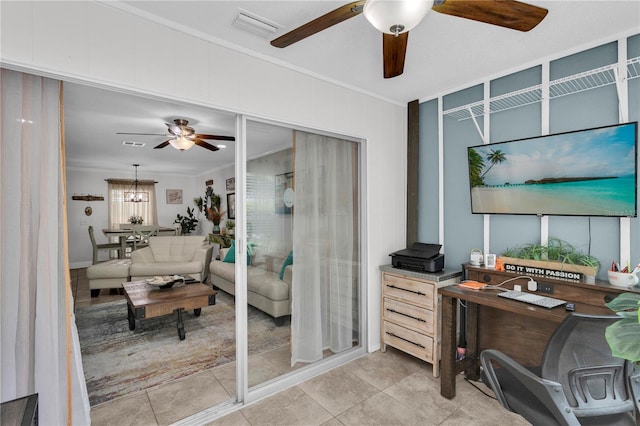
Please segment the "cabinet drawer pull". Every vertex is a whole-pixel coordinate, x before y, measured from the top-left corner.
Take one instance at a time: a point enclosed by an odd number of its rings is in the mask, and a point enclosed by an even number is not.
[[[414,342],[410,340],[404,338],[395,334],[390,332],[386,332],[386,334],[404,341],[414,345],[422,349],[426,349],[426,347],[420,344]]]
[[[396,289],[412,293],[422,296],[426,296],[426,294],[421,292],[407,289],[393,285],[386,285],[390,288]]]
[[[393,309],[387,308],[386,310],[389,312],[404,316],[412,319],[418,321],[422,322],[426,322],[426,320],[421,318],[416,317],[402,312],[397,311]]]

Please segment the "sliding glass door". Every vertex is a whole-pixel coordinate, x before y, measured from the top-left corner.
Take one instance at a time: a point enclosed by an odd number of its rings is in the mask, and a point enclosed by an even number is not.
[[[248,386],[252,388],[281,376],[360,346],[361,255],[360,142],[348,140],[248,119],[246,129],[246,219],[248,264],[247,269],[247,302]]]

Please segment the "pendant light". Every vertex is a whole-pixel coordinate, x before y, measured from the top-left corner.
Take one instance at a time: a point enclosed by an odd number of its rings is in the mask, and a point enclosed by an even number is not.
[[[139,166],[139,164],[132,164],[135,168],[135,178],[134,182],[128,191],[124,193],[125,202],[149,202],[149,193],[146,191],[139,191],[139,182],[137,174],[137,169]]]

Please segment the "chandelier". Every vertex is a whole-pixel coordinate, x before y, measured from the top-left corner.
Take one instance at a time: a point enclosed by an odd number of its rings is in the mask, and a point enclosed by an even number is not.
[[[149,193],[146,191],[139,191],[139,182],[137,174],[137,169],[139,166],[139,164],[132,164],[135,168],[135,179],[129,190],[125,192],[124,196],[125,202],[149,202]]]

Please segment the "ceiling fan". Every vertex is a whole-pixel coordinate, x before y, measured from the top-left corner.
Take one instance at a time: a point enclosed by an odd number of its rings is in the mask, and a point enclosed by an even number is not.
[[[165,141],[153,148],[160,149],[165,147],[170,144],[175,148],[181,151],[190,149],[194,144],[212,151],[220,150],[217,146],[208,143],[203,140],[212,140],[235,141],[235,137],[231,136],[212,135],[195,133],[195,129],[187,124],[189,120],[178,118],[173,120],[174,124],[166,123],[169,135],[165,134],[131,133],[116,133],[124,135],[146,135],[169,136],[173,136],[173,138]]]
[[[271,41],[272,46],[282,48],[286,47],[339,23],[363,13],[369,22],[377,29],[383,33],[383,56],[384,78],[393,78],[403,73],[409,31],[421,22],[425,15],[431,10],[445,14],[526,32],[535,27],[547,14],[549,10],[514,0],[361,0],[344,5],[301,26]]]

